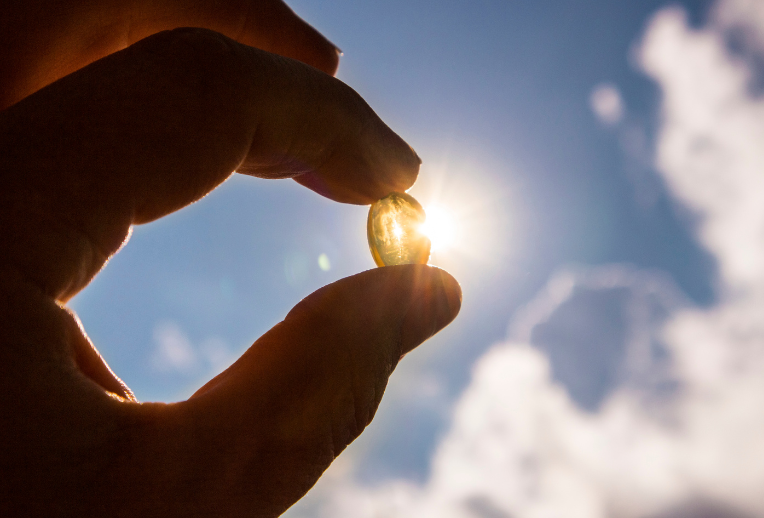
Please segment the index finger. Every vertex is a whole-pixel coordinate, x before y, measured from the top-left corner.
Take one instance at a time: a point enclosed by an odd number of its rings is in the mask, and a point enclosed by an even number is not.
[[[351,88],[340,81],[300,62],[241,45],[219,34],[201,29],[186,29],[157,34],[93,64],[28,97],[0,114],[0,169],[5,181],[0,197],[0,215],[8,222],[0,227],[0,240],[8,246],[1,263],[10,263],[55,299],[66,300],[82,288],[126,239],[131,225],[156,219],[201,198],[229,176],[233,170],[263,177],[295,177],[303,184],[339,202],[368,204],[392,191],[403,191],[412,185],[419,171],[419,158],[401,138],[389,129]]]

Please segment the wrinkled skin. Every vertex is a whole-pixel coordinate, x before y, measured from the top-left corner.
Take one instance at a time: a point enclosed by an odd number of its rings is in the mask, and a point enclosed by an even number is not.
[[[277,0],[210,2],[179,0],[152,3],[82,0],[75,2],[12,1],[0,17],[0,243],[0,516],[277,516],[303,495],[344,448],[370,423],[397,360],[450,322],[459,310],[461,294],[457,281],[443,271],[423,265],[388,267],[364,272],[328,285],[304,299],[276,326],[255,342],[235,364],[205,385],[187,401],[172,404],[140,403],[103,361],[65,302],[82,290],[127,239],[132,225],[151,221],[195,202],[234,172],[266,178],[291,178],[320,194],[340,202],[364,204],[413,185],[420,162],[413,150],[384,124],[352,89],[332,77],[339,61],[335,47]]]

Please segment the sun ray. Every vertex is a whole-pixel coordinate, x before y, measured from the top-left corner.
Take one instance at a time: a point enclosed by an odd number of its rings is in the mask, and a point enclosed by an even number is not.
[[[439,205],[433,205],[425,207],[426,219],[419,230],[430,239],[432,252],[442,252],[458,245],[458,230],[457,223],[451,212],[444,207]]]

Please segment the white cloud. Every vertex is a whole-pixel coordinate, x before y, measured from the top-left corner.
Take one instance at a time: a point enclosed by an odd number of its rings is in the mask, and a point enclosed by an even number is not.
[[[183,374],[197,374],[204,371],[210,371],[217,373],[228,367],[235,358],[224,341],[216,337],[212,337],[205,340],[196,348],[181,327],[175,321],[163,321],[156,324],[153,333],[155,348],[151,357],[152,366],[157,370],[166,372],[173,371]]]
[[[684,13],[676,9],[662,12],[654,19],[644,41],[641,58],[645,70],[661,84],[664,99],[663,122],[657,152],[658,166],[674,196],[700,216],[699,239],[719,260],[724,288],[732,290],[760,290],[764,285],[764,206],[761,199],[764,189],[764,99],[751,97],[748,92],[751,72],[744,62],[730,55],[726,48],[723,33],[713,28],[701,31],[688,30]],[[734,2],[720,4],[717,11],[732,16],[734,12],[725,7],[739,5]],[[737,20],[747,25],[756,18]]]
[[[152,362],[155,368],[159,370],[174,370],[184,372],[192,370],[197,366],[198,361],[197,354],[187,337],[179,326],[175,322],[167,321],[156,324],[153,334],[153,336],[156,345],[156,349],[152,358]]]
[[[496,345],[475,364],[472,381],[456,405],[449,430],[434,454],[430,478],[421,484],[396,479],[371,488],[356,482],[346,464],[331,470],[316,490],[321,503],[310,516],[369,518],[416,518],[699,517],[764,516],[764,308],[764,101],[750,94],[748,66],[726,48],[724,30],[742,30],[756,45],[764,31],[764,8],[761,3],[736,0],[718,3],[713,21],[703,29],[689,29],[684,13],[676,8],[660,11],[649,24],[641,47],[641,63],[663,90],[662,122],[657,149],[657,165],[675,199],[698,214],[697,238],[720,261],[719,303],[707,309],[688,306],[665,277],[615,266],[559,273],[514,319],[508,342]],[[616,325],[607,340],[583,366],[590,379],[618,372],[598,402],[587,410],[582,402],[592,391],[576,393],[564,376],[564,366],[581,355],[566,356],[558,351],[575,350],[590,329],[600,329],[605,312]]]
[[[614,125],[621,121],[624,115],[624,107],[622,98],[620,92],[616,86],[608,83],[604,83],[596,86],[592,91],[590,98],[590,105],[594,113],[601,122],[607,125]]]
[[[723,31],[737,31],[742,35],[750,50],[759,52],[764,51],[764,4],[759,0],[727,0],[717,4],[714,14],[714,21]]]

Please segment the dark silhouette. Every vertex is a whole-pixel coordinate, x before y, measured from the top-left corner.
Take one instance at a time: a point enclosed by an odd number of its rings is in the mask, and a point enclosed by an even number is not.
[[[370,423],[391,373],[401,356],[448,324],[459,310],[461,295],[457,282],[442,270],[422,265],[387,267],[364,272],[322,288],[298,304],[284,320],[258,340],[234,365],[204,386],[190,400],[173,404],[139,403],[103,361],[65,302],[83,288],[128,238],[131,226],[155,220],[204,196],[234,171],[259,177],[288,178],[338,202],[365,204],[413,185],[421,162],[411,148],[385,125],[352,89],[332,77],[339,59],[335,47],[277,0],[213,2],[178,0],[168,2],[56,1],[25,0],[6,3],[0,18],[0,202],[0,286],[2,290],[0,313],[0,516],[277,516],[303,495],[341,451]]]

